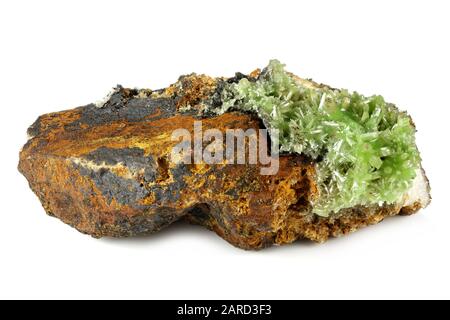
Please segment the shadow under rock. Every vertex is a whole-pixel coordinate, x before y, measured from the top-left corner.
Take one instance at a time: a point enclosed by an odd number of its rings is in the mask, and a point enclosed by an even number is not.
[[[404,220],[412,217],[404,216],[394,216],[386,219],[378,224],[365,227],[354,232],[341,237],[335,238],[331,237],[327,242],[320,244],[307,239],[300,239],[290,244],[281,245],[275,245],[259,250],[244,250],[233,246],[213,232],[202,226],[190,224],[182,219],[173,223],[169,226],[153,234],[143,235],[126,238],[112,238],[108,237],[102,238],[99,240],[115,245],[120,244],[146,246],[150,244],[156,244],[160,242],[165,241],[171,237],[176,237],[180,242],[189,237],[198,239],[209,243],[213,242],[217,246],[233,248],[242,251],[259,254],[264,253],[273,253],[274,251],[283,252],[286,250],[309,250],[325,249],[325,247],[332,247],[344,244],[348,241],[356,241],[356,237],[364,237],[373,232],[385,232],[396,225],[405,222]]]
[[[182,220],[177,221],[157,232],[152,234],[141,235],[130,237],[120,238],[104,237],[99,240],[112,244],[119,244],[134,245],[145,246],[168,240],[171,237],[175,237],[179,239],[179,241],[183,241],[183,239],[188,237],[193,238],[193,237],[210,242],[217,242],[219,246],[223,240],[213,232],[212,232],[201,226],[191,224],[181,219]]]
[[[262,250],[264,252],[273,252],[274,250],[282,252],[286,250],[312,250],[330,248],[338,248],[336,247],[345,245],[349,242],[360,240],[364,237],[378,236],[372,233],[392,232],[397,232],[397,227],[401,227],[401,224],[405,224],[409,220],[417,219],[420,220],[422,215],[420,211],[419,213],[409,216],[405,216],[397,215],[389,217],[375,225],[370,225],[357,230],[349,234],[338,237],[330,237],[325,243],[319,243],[306,239],[300,239],[290,244],[282,245],[281,246],[275,245]],[[416,221],[415,223],[421,223]]]

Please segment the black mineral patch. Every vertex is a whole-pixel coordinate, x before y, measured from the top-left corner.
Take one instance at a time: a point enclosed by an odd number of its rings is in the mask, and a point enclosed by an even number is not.
[[[134,89],[125,89],[119,86],[115,90],[108,101],[101,107],[91,104],[79,108],[81,115],[79,119],[65,126],[65,130],[79,130],[81,125],[86,125],[90,127],[101,125],[123,120],[130,122],[137,122],[145,120],[145,118],[155,115],[154,117],[151,117],[151,121],[172,116],[176,114],[176,103],[173,98],[159,97],[160,98],[146,97],[137,97],[138,91]],[[34,133],[39,127],[38,121],[29,129],[30,133]]]
[[[140,200],[144,199],[145,197],[149,195],[149,191],[137,181],[133,179],[128,179],[118,176],[106,169],[101,169],[97,171],[86,168],[82,166],[77,166],[81,175],[90,177],[110,204],[114,198],[119,203],[125,205],[136,206]]]
[[[234,83],[238,83],[241,80],[245,78],[246,79],[252,79],[248,76],[240,72],[236,72],[234,77],[229,78],[225,81],[230,84]]]
[[[80,119],[71,124],[74,125],[85,124],[91,126],[101,125],[117,121],[124,120],[131,122],[138,122],[143,120],[150,115],[159,113],[157,117],[152,117],[152,120],[169,117],[175,115],[176,109],[174,101],[168,98],[133,98],[119,105],[115,104],[107,104],[103,107],[99,108],[93,104],[83,107]]]
[[[27,132],[28,136],[33,137],[34,137],[40,134],[41,132],[41,122],[42,116],[41,116],[28,128]]]
[[[167,178],[162,176],[159,163],[151,156],[145,156],[143,150],[139,148],[124,148],[118,149],[102,147],[91,152],[83,157],[86,161],[91,161],[98,165],[109,165],[113,166],[119,163],[126,167],[132,172],[142,172],[141,180],[132,178],[128,179],[117,175],[107,168],[102,168],[98,170],[94,170],[77,164],[73,164],[79,171],[81,175],[88,176],[93,180],[109,203],[114,198],[118,203],[135,207],[141,207],[138,202],[152,193],[155,198],[156,205],[163,203],[168,203],[181,198],[181,191],[187,187],[184,177],[190,174],[188,167],[182,164],[170,169],[170,174],[174,180],[167,184],[154,184],[150,186],[148,184],[154,182],[158,179]]]

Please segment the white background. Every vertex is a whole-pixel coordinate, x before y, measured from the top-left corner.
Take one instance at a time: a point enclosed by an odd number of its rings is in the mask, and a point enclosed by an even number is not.
[[[250,298],[450,298],[450,239],[448,152],[450,122],[449,101],[450,13],[448,1],[223,1],[17,1],[0,1],[0,43],[1,141],[0,298]],[[291,72],[337,87],[349,88],[368,95],[381,94],[412,114],[418,129],[417,140],[432,188],[433,204],[416,216],[392,218],[380,224],[322,245],[305,242],[253,252],[236,249],[215,235],[199,227],[178,224],[156,235],[143,238],[119,240],[107,239],[97,240],[81,234],[57,220],[46,216],[39,202],[16,169],[20,147],[26,142],[26,129],[40,114],[84,105],[102,98],[112,86],[162,88],[175,81],[179,75],[194,72],[217,76],[231,76],[236,71],[248,72],[257,67],[264,67],[270,58],[279,58]]]

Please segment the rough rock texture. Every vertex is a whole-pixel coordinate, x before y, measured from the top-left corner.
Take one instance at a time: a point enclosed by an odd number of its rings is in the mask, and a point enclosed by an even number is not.
[[[274,176],[264,176],[259,173],[259,165],[239,165],[173,164],[169,157],[172,147],[177,143],[171,140],[172,131],[181,127],[193,132],[193,124],[205,102],[219,103],[217,93],[224,81],[237,81],[245,75],[238,74],[233,79],[215,79],[204,76],[191,75],[182,77],[177,83],[164,90],[155,91],[117,88],[102,107],[92,104],[74,109],[41,116],[27,131],[31,137],[20,154],[19,168],[42,203],[47,213],[58,218],[82,232],[97,237],[107,236],[122,237],[153,233],[182,218],[210,229],[235,246],[246,249],[257,249],[276,244],[290,243],[300,238],[323,242],[331,236],[341,236],[362,227],[379,222],[389,216],[414,213],[423,206],[419,202],[408,206],[394,205],[347,209],[332,218],[322,218],[311,213],[310,201],[316,194],[314,163],[300,155],[284,155],[280,157],[280,171]],[[261,128],[261,121],[250,114],[232,112],[217,116],[211,115],[203,120],[203,129],[217,128],[223,131],[230,128]],[[257,70],[250,77],[259,75]]]

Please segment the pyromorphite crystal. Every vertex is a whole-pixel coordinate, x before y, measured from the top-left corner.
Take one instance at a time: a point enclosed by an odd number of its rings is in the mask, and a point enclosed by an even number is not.
[[[272,60],[256,81],[241,79],[238,83],[228,84],[222,93],[223,103],[220,113],[231,109],[256,112],[270,129],[279,129],[280,150],[286,152],[304,154],[316,161],[319,195],[314,201],[313,212],[324,217],[343,209],[359,205],[369,205],[396,202],[410,188],[420,164],[420,159],[414,137],[415,129],[408,115],[399,111],[394,105],[386,103],[381,96],[366,97],[355,92],[351,93],[345,90],[338,90],[319,85],[311,86],[303,84],[285,71],[283,66],[278,60]]]

